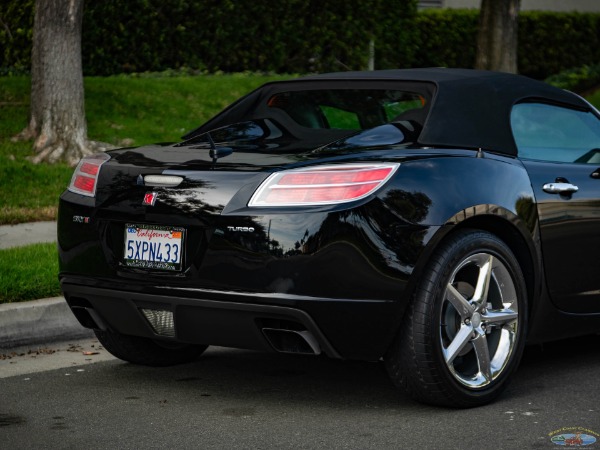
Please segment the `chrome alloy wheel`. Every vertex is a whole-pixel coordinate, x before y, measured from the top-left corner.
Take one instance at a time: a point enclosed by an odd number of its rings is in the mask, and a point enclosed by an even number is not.
[[[516,344],[519,319],[519,310],[515,284],[507,267],[501,260],[488,253],[479,253],[468,256],[460,262],[450,277],[442,303],[440,333],[443,358],[451,373],[458,382],[471,389],[485,388],[502,373],[510,360]]]

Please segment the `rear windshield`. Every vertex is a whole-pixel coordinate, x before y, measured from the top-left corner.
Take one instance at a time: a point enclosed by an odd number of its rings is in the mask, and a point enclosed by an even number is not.
[[[398,90],[384,89],[322,89],[284,92],[278,93],[270,97],[267,102],[268,107],[282,111],[297,125],[307,128],[316,129],[362,130],[375,127],[386,123],[404,120],[414,120],[422,126],[425,114],[426,99],[417,93]]]
[[[185,135],[186,141],[178,145],[190,145],[209,141],[204,133],[210,132],[213,142],[238,146],[236,151],[285,152],[301,152],[314,149],[390,123],[400,124],[402,130],[411,130],[404,135],[408,139],[416,139],[420,134],[430,109],[436,86],[426,82],[379,80],[312,80],[301,82],[278,82],[267,84],[245,96],[197,129]],[[397,142],[397,135],[392,139]],[[246,145],[243,150],[240,144]]]

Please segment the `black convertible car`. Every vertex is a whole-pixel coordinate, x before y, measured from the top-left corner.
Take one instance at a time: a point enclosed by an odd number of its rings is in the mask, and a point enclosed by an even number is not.
[[[499,73],[452,69],[416,69],[328,74],[266,84],[242,98],[177,143],[120,149],[82,159],[60,201],[58,232],[61,286],[68,304],[82,325],[93,329],[106,349],[121,359],[139,364],[166,365],[193,360],[211,345],[384,362],[392,380],[422,402],[460,407],[480,406],[498,396],[517,369],[525,344],[600,332],[600,114],[579,96],[524,77]]]

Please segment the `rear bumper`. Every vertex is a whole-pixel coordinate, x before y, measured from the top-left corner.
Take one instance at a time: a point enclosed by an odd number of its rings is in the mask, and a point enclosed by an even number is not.
[[[62,277],[61,284],[65,297],[72,311],[83,326],[90,328],[108,329],[119,333],[166,341],[292,353],[325,354],[333,358],[376,360],[383,356],[396,330],[396,321],[392,320],[395,302],[379,301],[364,301],[307,297],[282,294],[255,294],[194,289],[158,288],[152,293],[145,289],[135,291],[98,286],[98,280],[87,280]],[[172,312],[174,328],[173,337],[158,334],[143,313],[144,309]]]
[[[377,360],[384,355],[396,333],[409,298],[409,279],[428,238],[438,227],[416,225],[399,219],[395,204],[376,198],[352,210],[317,211],[294,214],[272,211],[264,215],[210,214],[200,208],[189,212],[176,202],[164,202],[147,210],[127,195],[118,195],[99,206],[81,204],[74,194],[67,192],[61,198],[59,207],[58,246],[61,286],[71,308],[82,324],[91,328],[103,326],[123,334],[192,343],[264,350],[277,348],[264,334],[278,334],[278,321],[290,326],[290,334],[307,332],[318,343],[320,351],[334,357],[363,360]],[[175,273],[124,266],[124,231],[127,223],[185,227],[183,268]],[[173,337],[155,334],[142,309],[171,311],[174,323]]]

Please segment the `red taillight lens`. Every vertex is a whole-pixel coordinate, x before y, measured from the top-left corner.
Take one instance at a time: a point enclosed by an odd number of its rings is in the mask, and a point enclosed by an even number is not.
[[[354,201],[365,197],[373,193],[388,180],[399,166],[399,164],[391,163],[387,164],[348,164],[307,169],[294,170],[276,173],[267,178],[255,193],[249,202],[249,206],[254,207],[313,205],[333,204]]]
[[[97,175],[99,170],[100,165],[93,163],[91,163],[86,161],[81,164],[80,171],[81,172],[92,175]]]
[[[96,192],[97,183],[97,179],[100,171],[100,167],[110,158],[107,154],[101,153],[82,158],[76,168],[71,180],[68,190],[79,194],[94,197]]]
[[[93,193],[95,189],[96,178],[93,178],[80,175],[76,175],[73,185],[76,188],[82,191],[87,192]]]

